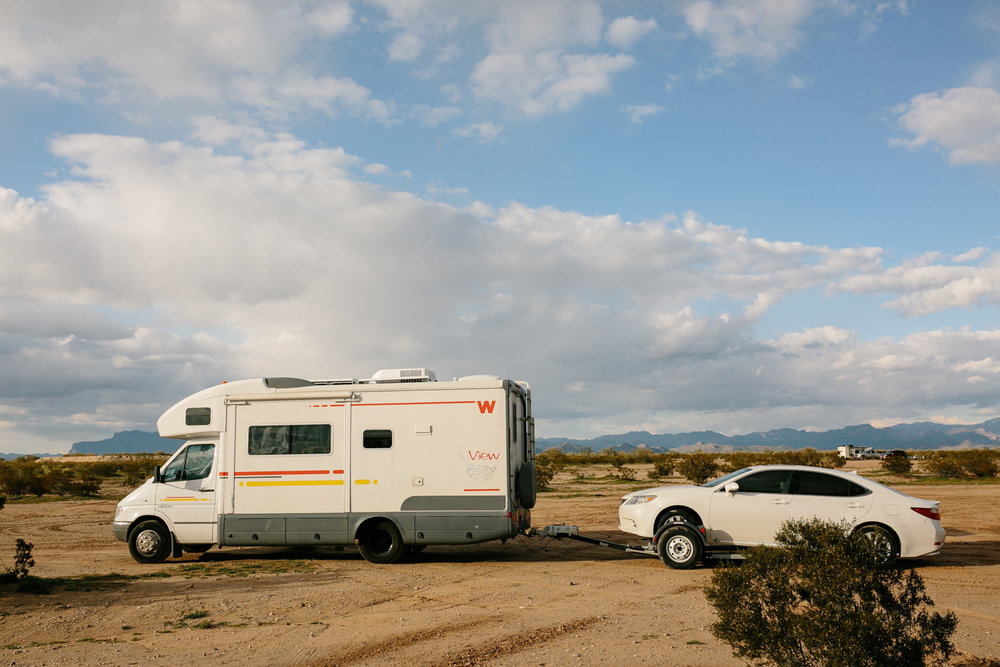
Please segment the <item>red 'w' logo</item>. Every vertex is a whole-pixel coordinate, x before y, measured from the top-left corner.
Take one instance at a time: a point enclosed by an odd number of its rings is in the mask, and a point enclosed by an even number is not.
[[[478,406],[480,410],[481,414],[493,413],[496,401],[477,401]]]

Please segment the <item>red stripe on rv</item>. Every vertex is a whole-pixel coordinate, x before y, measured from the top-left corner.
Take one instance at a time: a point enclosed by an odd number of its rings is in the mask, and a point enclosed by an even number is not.
[[[393,406],[408,406],[431,405],[450,405],[471,404],[475,404],[477,401],[431,401],[429,402],[406,402],[384,403],[359,403],[353,404],[353,407]]]
[[[263,470],[259,471],[239,471],[234,473],[236,477],[247,476],[274,475],[321,475],[328,474],[332,471],[326,470],[306,470],[278,471]]]

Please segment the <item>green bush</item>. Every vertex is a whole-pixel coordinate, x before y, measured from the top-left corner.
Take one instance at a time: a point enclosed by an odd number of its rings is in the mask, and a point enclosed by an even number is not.
[[[677,464],[677,472],[694,484],[702,484],[717,474],[719,467],[717,463],[715,455],[703,452],[696,452],[683,456]]]
[[[125,484],[129,486],[135,486],[140,484],[152,476],[153,470],[157,465],[161,465],[165,462],[167,457],[146,455],[127,459],[116,462],[117,471],[122,477]],[[537,458],[536,456],[536,472],[537,470]]]
[[[947,660],[954,650],[950,639],[958,623],[953,612],[942,615],[927,609],[934,604],[926,593],[922,578],[912,569],[901,568],[885,560],[876,541],[850,531],[848,526],[815,520],[784,523],[775,540],[782,548],[762,547],[752,550],[741,567],[718,567],[704,593],[719,617],[710,629],[715,636],[731,645],[735,656],[763,664],[835,667],[876,667],[938,664]]]
[[[890,456],[881,460],[882,469],[892,475],[902,475],[907,476],[911,474],[913,466],[911,460],[906,456]]]
[[[0,491],[16,496],[53,494],[64,496],[95,495],[99,492],[103,479],[85,464],[69,464],[52,461],[42,461],[28,455],[11,461],[0,461]]]
[[[553,479],[557,473],[566,467],[568,458],[563,451],[555,449],[547,449],[535,455],[536,482],[538,490],[549,490]]]
[[[648,478],[656,480],[672,476],[676,466],[676,459],[672,455],[662,454],[654,460],[652,470],[647,473]]]
[[[625,481],[635,481],[637,475],[635,470],[626,465],[627,459],[623,454],[616,452],[612,452],[609,458],[609,462],[613,468],[612,477]]]
[[[923,468],[929,473],[938,477],[957,479],[976,479],[996,477],[1000,468],[1000,450],[990,449],[969,449],[967,450],[951,450],[930,452],[923,462]]]

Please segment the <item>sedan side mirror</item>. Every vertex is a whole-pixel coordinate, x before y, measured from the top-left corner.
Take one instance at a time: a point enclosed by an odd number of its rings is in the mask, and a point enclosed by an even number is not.
[[[725,485],[725,491],[729,494],[733,494],[739,490],[739,485],[735,482],[730,482]]]

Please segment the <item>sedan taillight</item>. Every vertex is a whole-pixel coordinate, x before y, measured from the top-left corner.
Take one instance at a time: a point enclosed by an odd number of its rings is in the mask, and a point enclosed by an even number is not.
[[[941,518],[940,512],[937,510],[932,508],[916,507],[912,507],[911,509],[921,515],[933,520],[940,520]]]

